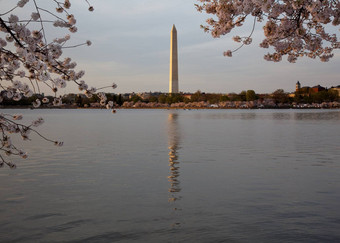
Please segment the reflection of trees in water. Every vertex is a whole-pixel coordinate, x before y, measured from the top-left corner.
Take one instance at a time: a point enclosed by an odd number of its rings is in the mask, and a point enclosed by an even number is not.
[[[337,111],[327,111],[321,112],[317,111],[319,112],[295,112],[294,115],[294,119],[297,120],[338,120],[340,116],[340,113]]]
[[[179,178],[180,174],[179,168],[178,154],[179,144],[180,136],[179,138],[178,123],[178,114],[176,113],[170,113],[168,116],[168,131],[169,155],[169,160],[170,174],[168,177],[168,181],[170,182],[170,186],[169,190],[170,194],[169,197],[169,201],[173,202],[178,200],[181,198],[178,194],[181,190]]]
[[[291,118],[291,113],[277,112],[275,112],[272,114],[273,120],[290,120]]]
[[[338,120],[340,116],[340,112],[328,111],[320,112],[318,109],[317,112],[313,111],[307,111],[299,110],[297,111],[291,112],[287,111],[283,112],[276,112],[272,113],[273,120],[311,120],[309,121],[316,120],[314,121],[321,120]]]

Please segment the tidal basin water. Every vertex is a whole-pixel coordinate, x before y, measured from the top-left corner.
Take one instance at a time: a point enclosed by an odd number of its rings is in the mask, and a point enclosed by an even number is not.
[[[340,110],[119,110],[114,114],[106,110],[0,110],[4,113],[24,113],[27,123],[40,115],[46,121],[38,130],[48,137],[64,141],[64,147],[57,147],[33,136],[31,142],[15,141],[29,153],[29,158],[25,160],[13,159],[18,168],[12,171],[7,167],[0,169],[0,242],[340,242]]]

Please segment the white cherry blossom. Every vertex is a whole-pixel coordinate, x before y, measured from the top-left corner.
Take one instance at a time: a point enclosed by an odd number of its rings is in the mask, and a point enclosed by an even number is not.
[[[7,0],[3,0],[14,3],[11,10],[5,10],[1,8],[0,13],[0,103],[5,100],[16,101],[37,95],[32,103],[33,108],[38,108],[42,106],[62,106],[62,99],[58,95],[58,90],[64,88],[68,85],[73,84],[77,87],[89,97],[93,96],[97,92],[97,88],[90,88],[83,79],[86,71],[80,70],[76,70],[77,63],[69,57],[66,57],[64,51],[68,48],[72,48],[85,45],[89,46],[93,43],[89,40],[77,45],[68,45],[72,33],[77,31],[77,25],[76,17],[71,13],[72,7],[70,0],[63,0],[59,1],[49,0],[51,8],[45,9],[38,5],[38,1],[20,0],[13,1]],[[5,156],[18,156],[22,158],[27,158],[27,153],[13,145],[11,141],[11,136],[17,134],[24,140],[30,140],[30,133],[34,132],[43,139],[58,146],[62,146],[64,142],[51,140],[45,137],[36,130],[34,128],[42,124],[44,119],[39,118],[28,125],[17,123],[24,117],[21,115],[16,115],[0,114],[0,128],[1,132],[0,141],[0,167],[6,164],[11,168],[15,168],[15,164],[7,160]],[[54,94],[55,98],[50,100],[40,95],[41,85],[49,88]],[[49,33],[54,27],[59,28],[65,32],[60,36],[48,41]],[[113,107],[115,105],[111,102],[108,103],[105,95],[103,92],[100,96],[100,101],[103,106]],[[89,6],[88,10],[93,12],[94,8],[86,1]],[[111,88],[117,88],[114,84]]]
[[[340,22],[340,2],[331,0],[289,0],[285,1],[277,0],[268,0],[264,1],[256,0],[196,0],[202,3],[196,5],[197,10],[216,16],[216,18],[211,18],[207,19],[207,26],[201,26],[205,31],[211,33],[216,38],[229,33],[234,29],[243,25],[247,19],[252,18],[254,22],[253,27],[249,35],[244,37],[234,36],[232,39],[237,42],[242,42],[242,46],[250,44],[252,41],[251,37],[257,23],[262,24],[265,37],[260,45],[263,48],[271,48],[271,53],[265,54],[264,59],[276,62],[281,61],[283,56],[287,56],[288,62],[295,62],[300,57],[306,56],[315,59],[317,56],[321,61],[325,62],[334,56],[333,51],[340,48],[340,43],[336,33],[330,33],[335,28],[328,28],[332,25],[339,26]],[[237,51],[238,49],[225,51],[223,55],[231,57],[233,52]]]

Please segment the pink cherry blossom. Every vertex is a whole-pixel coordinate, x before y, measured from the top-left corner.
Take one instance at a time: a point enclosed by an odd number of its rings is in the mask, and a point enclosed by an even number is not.
[[[210,18],[206,21],[208,25],[202,27],[206,32],[210,32],[212,36],[216,38],[229,33],[235,28],[243,26],[247,18],[254,18],[253,30],[250,30],[250,35],[242,37],[238,36],[233,37],[233,40],[247,45],[251,43],[251,36],[257,23],[263,25],[264,38],[260,45],[263,48],[271,48],[271,52],[264,56],[266,60],[275,62],[281,61],[283,56],[287,56],[288,62],[295,62],[300,57],[306,56],[312,58],[318,57],[321,61],[325,62],[334,56],[333,51],[340,48],[340,43],[335,33],[330,33],[333,29],[327,27],[331,25],[336,26],[340,25],[340,2],[329,0],[318,0],[312,1],[308,0],[290,1],[268,0],[264,1],[256,0],[196,0],[202,3],[196,5],[197,10],[209,14],[216,16],[216,18]],[[229,50],[223,54],[226,56],[232,56]],[[238,48],[231,52],[237,52]]]
[[[71,0],[57,1],[50,1],[51,9],[45,9],[38,5],[38,0],[31,4],[27,4],[30,0],[20,0],[18,1],[13,1],[13,8],[9,10],[0,9],[0,33],[4,34],[0,37],[0,103],[5,99],[15,101],[19,101],[23,97],[30,97],[35,94],[39,94],[41,85],[47,87],[55,94],[55,98],[51,101],[45,97],[36,99],[32,102],[32,106],[36,108],[47,105],[62,106],[62,99],[57,96],[58,89],[63,89],[70,83],[75,85],[88,96],[93,96],[97,91],[96,87],[89,89],[85,81],[80,79],[84,76],[85,72],[82,70],[76,70],[77,63],[72,61],[70,57],[65,57],[64,51],[68,48],[72,48],[85,45],[90,46],[92,42],[88,40],[81,44],[70,46],[66,46],[71,37],[69,32],[73,33],[77,31],[75,16],[69,13],[71,6]],[[33,128],[43,124],[43,119],[39,118],[28,125],[17,123],[23,118],[22,115],[16,115],[0,114],[0,167],[6,164],[11,168],[15,168],[15,164],[5,159],[5,156],[11,156],[15,155],[25,159],[28,154],[11,143],[11,135],[18,134],[24,140],[30,140],[29,134],[33,132],[45,140],[62,147],[63,142],[51,140],[45,137]],[[48,41],[49,33],[53,27],[64,29],[66,33],[62,36],[53,39]],[[101,104],[106,107],[107,101],[105,94],[101,94]],[[93,11],[94,9],[87,0],[85,0],[89,7],[89,11]],[[107,107],[112,107],[115,105],[110,102]],[[24,11],[18,8],[24,8]]]

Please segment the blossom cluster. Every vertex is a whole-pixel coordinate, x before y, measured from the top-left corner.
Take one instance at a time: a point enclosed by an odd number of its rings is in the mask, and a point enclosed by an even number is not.
[[[77,31],[76,25],[77,21],[74,15],[69,12],[71,8],[71,0],[60,1],[50,0],[52,9],[46,9],[39,6],[35,0],[20,0],[13,3],[14,7],[8,10],[1,8],[0,13],[0,104],[4,99],[9,100],[18,101],[25,97],[30,97],[35,94],[40,93],[40,87],[44,86],[49,88],[55,95],[54,99],[42,98],[38,98],[32,102],[32,107],[37,108],[43,104],[51,103],[55,106],[62,106],[62,99],[57,95],[59,89],[64,89],[68,83],[72,83],[77,86],[90,97],[98,90],[95,88],[88,88],[88,85],[82,79],[85,73],[83,70],[77,71],[75,69],[78,64],[69,57],[63,57],[63,53],[66,48],[77,47],[83,45],[92,45],[89,40],[84,43],[72,46],[66,46],[72,34]],[[39,125],[43,122],[42,118],[37,120],[29,126],[22,125],[16,122],[22,116],[13,116],[0,114],[0,137],[2,134],[0,152],[0,165],[7,164],[11,167],[15,166],[4,159],[3,155],[18,155],[22,157],[28,157],[25,153],[15,147],[11,142],[9,134],[15,133],[20,134],[24,139],[28,139],[28,133],[33,130],[40,135],[37,131],[31,128]],[[48,41],[48,35],[46,25],[51,25],[57,28],[65,28],[69,33],[58,38]],[[53,141],[41,136],[41,137],[58,145],[62,145],[62,143]],[[85,0],[89,5],[89,12],[94,10],[87,0]],[[113,103],[105,104],[109,108],[113,107]],[[28,18],[24,13],[30,13]],[[26,11],[19,10],[24,7]],[[15,14],[19,12],[22,16]],[[111,87],[117,87],[115,84]],[[101,101],[106,102],[104,98]]]
[[[24,159],[26,159],[28,156],[26,152],[16,147],[12,142],[11,138],[11,134],[16,134],[20,135],[23,140],[30,140],[30,135],[32,132],[35,133],[45,140],[53,143],[58,146],[62,146],[64,143],[57,141],[53,141],[41,135],[34,127],[37,127],[43,124],[44,122],[43,118],[39,118],[33,121],[28,125],[22,124],[18,122],[24,118],[21,114],[15,115],[6,114],[0,113],[0,126],[2,132],[0,138],[0,151],[3,153],[0,153],[0,168],[7,164],[11,168],[16,168],[15,164],[11,162],[4,158],[4,155],[9,156],[18,156]]]
[[[210,18],[207,20],[208,26],[202,26],[204,30],[211,33],[213,37],[219,37],[230,33],[234,28],[243,26],[248,16],[254,18],[254,23],[253,30],[257,22],[266,21],[263,27],[265,37],[259,46],[263,48],[273,47],[273,52],[264,56],[265,60],[277,62],[282,61],[282,56],[286,55],[288,61],[294,63],[300,57],[306,56],[315,59],[317,56],[321,61],[326,62],[333,57],[333,49],[340,49],[340,43],[335,33],[328,33],[333,29],[328,27],[329,25],[338,26],[340,23],[340,2],[332,0],[289,0],[285,1],[277,0],[198,0],[202,4],[196,4],[197,10],[216,16],[216,19]],[[237,36],[232,37],[234,41],[247,45],[252,42],[252,33],[248,36],[243,37]],[[224,53],[225,56],[232,56],[232,53],[240,48],[233,51],[229,50]]]
[[[40,87],[44,85],[51,89],[56,95],[58,90],[66,87],[68,82],[72,82],[82,87],[85,92],[93,93],[93,89],[87,91],[87,86],[84,81],[80,81],[85,72],[75,70],[77,64],[68,57],[62,59],[63,50],[70,47],[65,45],[71,38],[70,34],[57,38],[50,42],[47,41],[47,34],[45,29],[45,25],[51,23],[56,27],[67,28],[72,33],[77,32],[76,23],[76,17],[68,12],[71,6],[71,2],[67,0],[63,3],[58,1],[52,1],[56,6],[56,13],[47,9],[41,8],[34,3],[29,6],[29,0],[20,0],[14,8],[4,13],[0,13],[0,73],[1,87],[0,102],[3,98],[12,99],[16,101],[20,100],[23,96],[30,97],[35,93],[40,93]],[[20,19],[19,16],[15,15],[15,9],[24,7],[27,8],[32,7],[32,12],[29,20]],[[61,99],[57,98],[52,101],[54,105],[61,105]],[[50,15],[51,19],[42,19],[41,12]],[[34,101],[33,106],[38,107],[42,101]],[[87,41],[81,45],[90,45],[91,41]],[[33,24],[37,22],[41,25]]]

